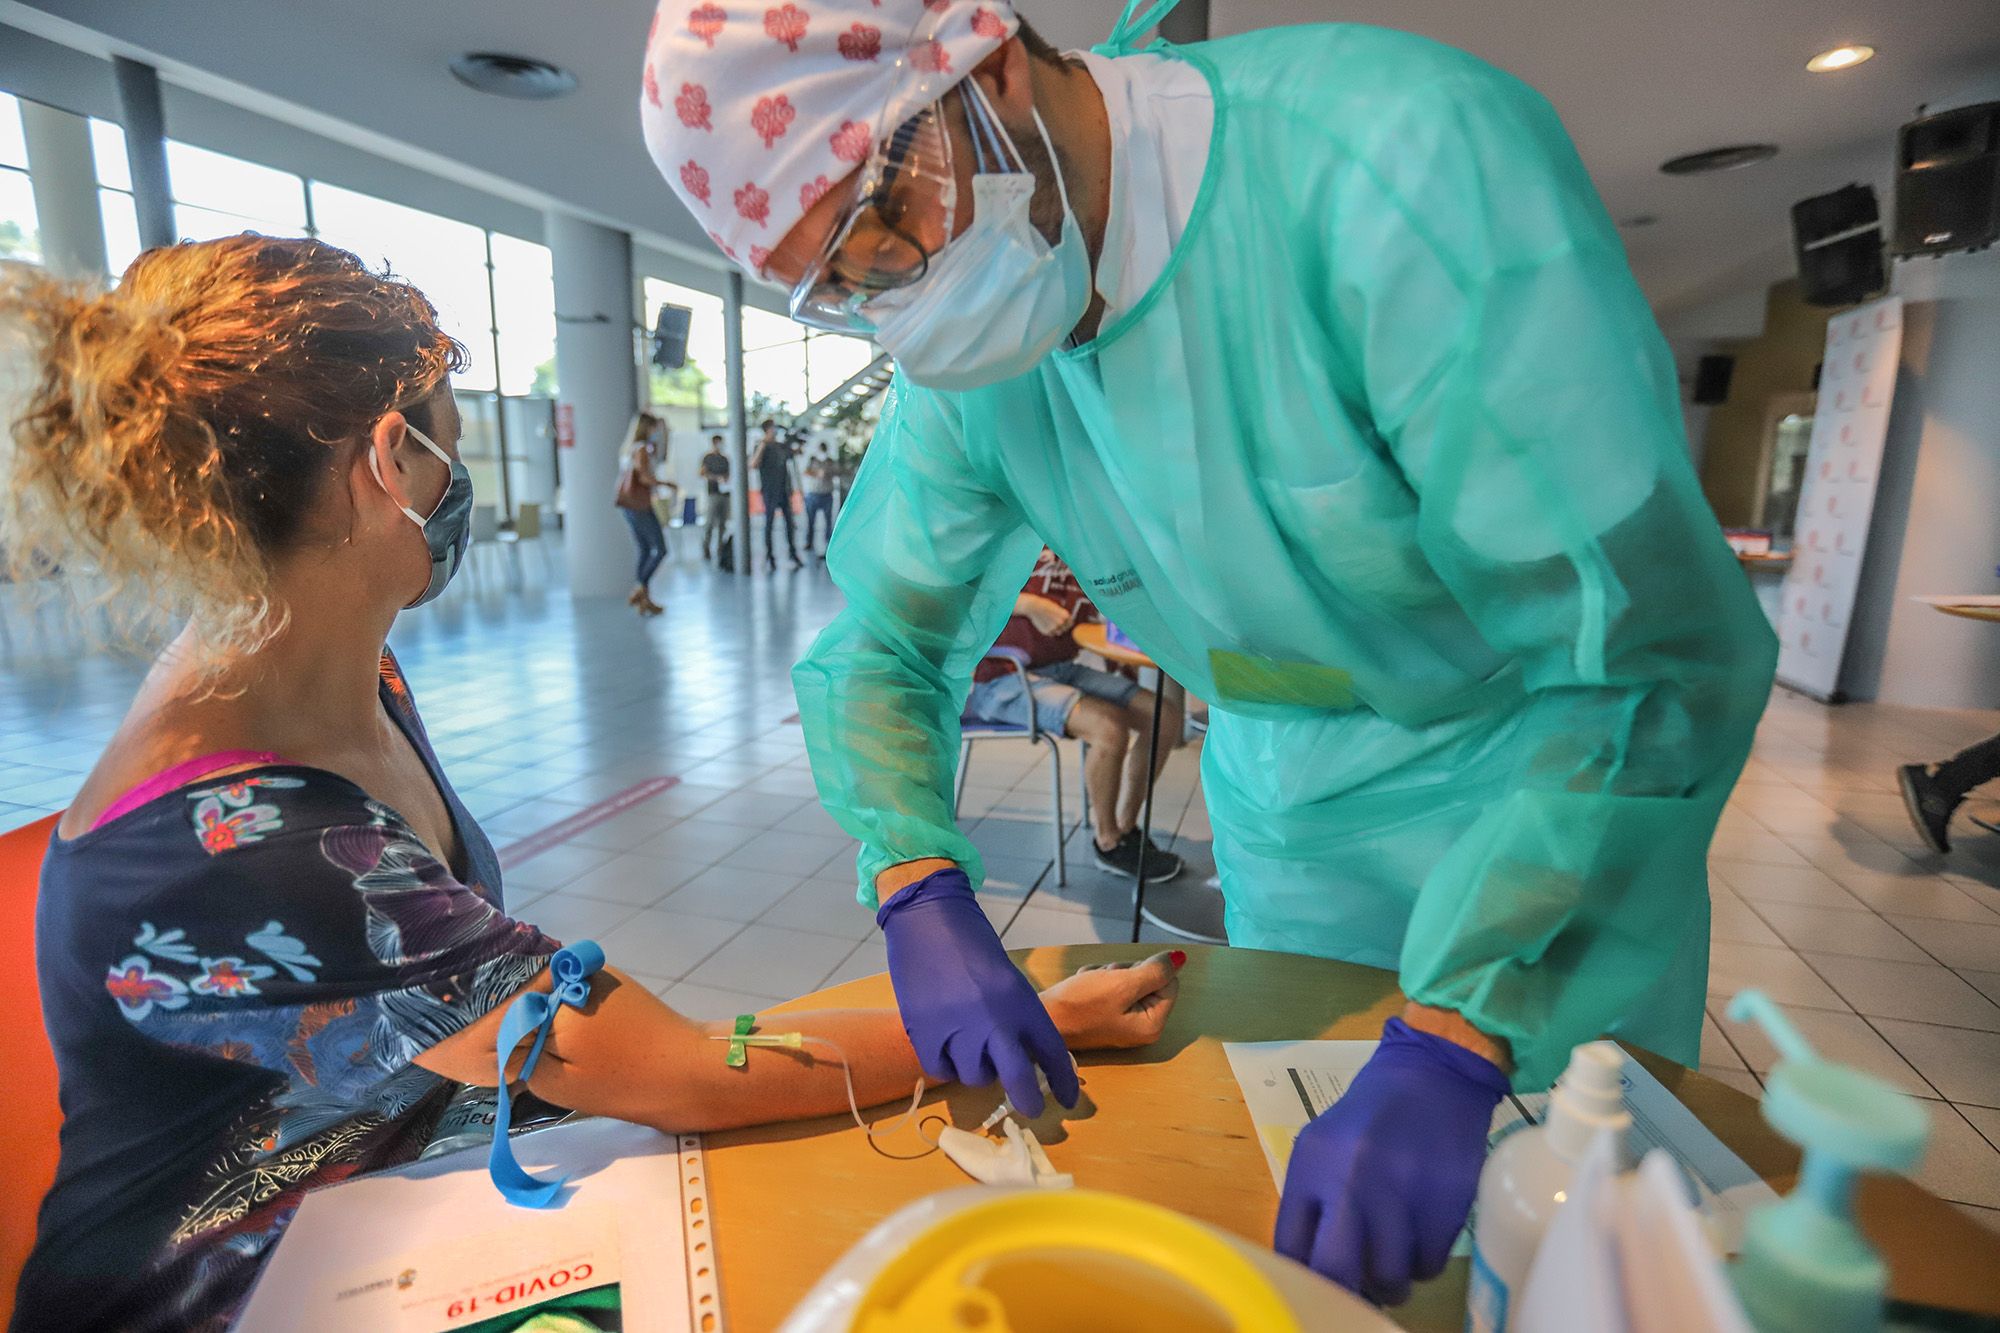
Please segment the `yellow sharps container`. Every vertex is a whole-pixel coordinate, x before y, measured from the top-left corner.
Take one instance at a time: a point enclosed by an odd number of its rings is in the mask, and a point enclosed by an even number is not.
[[[827,1274],[782,1326],[782,1333],[1327,1333],[1393,1328],[1379,1312],[1299,1265],[1162,1207],[1105,1192],[974,1187],[931,1196],[898,1212],[865,1237]]]

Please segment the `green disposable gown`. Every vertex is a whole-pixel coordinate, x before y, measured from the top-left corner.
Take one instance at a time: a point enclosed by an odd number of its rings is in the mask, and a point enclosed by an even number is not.
[[[1277,28],[1169,51],[1201,68],[1216,95],[1212,144],[1197,202],[1167,269],[1139,304],[1087,344],[1054,352],[1026,375],[966,393],[895,387],[828,556],[848,605],[793,673],[815,775],[828,811],[860,840],[860,899],[887,865],[937,855],[979,874],[979,857],[951,815],[960,713],[974,666],[1001,628],[1044,541],[1074,568],[1095,605],[1212,709],[1202,772],[1232,942],[1398,969],[1403,991],[1512,1042],[1520,1088],[1547,1086],[1572,1045],[1607,1032],[1694,1062],[1708,965],[1705,849],[1749,746],[1773,676],[1775,641],[1695,484],[1683,438],[1673,366],[1607,217],[1555,113],[1532,89],[1465,54],[1397,31],[1333,25]]]

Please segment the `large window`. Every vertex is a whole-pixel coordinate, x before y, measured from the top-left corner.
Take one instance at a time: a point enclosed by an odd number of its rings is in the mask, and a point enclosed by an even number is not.
[[[868,340],[808,330],[787,317],[747,306],[743,313],[745,392],[753,411],[800,412],[867,366],[878,353]],[[725,354],[722,300],[719,296],[656,279],[647,279],[644,285],[646,326],[653,327],[661,304],[684,305],[693,311],[688,346],[688,366],[680,371],[652,373],[653,403],[670,407],[700,407],[711,418],[726,411]]]
[[[437,309],[443,329],[466,346],[469,362],[454,383],[462,390],[493,392],[497,386],[493,337],[493,316],[486,265],[485,234],[481,228],[314,180],[310,186],[314,221],[319,237],[356,253],[371,266],[384,265],[422,290]]]
[[[653,278],[644,280],[644,325],[649,330],[655,327],[661,305],[669,304],[686,307],[692,311],[685,366],[668,372],[651,367],[651,402],[657,406],[694,409],[705,422],[724,409],[726,401],[726,352],[722,297]]]
[[[89,123],[105,237],[107,266],[112,275],[121,274],[141,250],[135,204],[133,199],[123,131],[118,124],[94,118]]]
[[[791,412],[801,412],[870,363],[876,352],[867,340],[810,330],[781,315],[746,307],[744,313],[745,377],[746,395]]]
[[[465,424],[463,450],[482,500],[509,516],[523,503],[550,504],[556,487],[553,431],[556,325],[551,256],[544,245],[191,144],[167,141],[176,233],[183,239],[208,239],[243,232],[317,236],[414,283],[433,301],[445,330],[466,346],[468,367],[453,382]],[[866,340],[809,332],[781,315],[745,309],[745,384],[757,411],[799,412],[869,363],[875,350]],[[653,373],[651,401],[710,424],[725,410],[725,348],[722,298],[714,293],[651,279],[645,281],[645,320],[649,328],[666,302],[692,309],[688,362],[679,370]],[[124,133],[115,122],[92,119],[89,125],[109,269],[121,274],[141,249]],[[0,257],[40,257],[19,107],[13,97],[0,93]]]
[[[183,239],[207,239],[249,231],[278,236],[301,236],[309,231],[304,180],[296,175],[171,140],[167,143],[168,174],[176,201],[176,228]]]
[[[492,263],[494,322],[497,332],[498,391],[504,395],[554,395],[556,328],[551,257],[548,247],[497,232],[489,233]]]
[[[18,100],[10,94],[0,93],[0,260],[13,259],[40,262],[37,217],[27,165],[25,137]]]

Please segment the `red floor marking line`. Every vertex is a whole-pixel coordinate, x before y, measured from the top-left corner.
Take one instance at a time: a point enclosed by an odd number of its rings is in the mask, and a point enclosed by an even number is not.
[[[502,869],[511,869],[597,825],[679,784],[681,780],[678,776],[662,776],[644,780],[573,815],[510,844],[498,851]]]

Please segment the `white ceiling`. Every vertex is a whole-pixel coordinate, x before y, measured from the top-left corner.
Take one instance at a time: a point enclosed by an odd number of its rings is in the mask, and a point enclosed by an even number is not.
[[[1783,268],[1790,203],[1859,178],[1886,184],[1895,128],[1927,101],[1950,100],[1979,76],[2000,69],[2000,3],[1990,0],[1454,0],[1212,0],[1216,35],[1269,25],[1339,19],[1404,27],[1468,49],[1541,88],[1562,114],[1614,215],[1658,214],[1657,226],[1626,232],[1635,267],[1657,306],[1666,311]],[[705,256],[701,235],[654,171],[638,137],[635,108],[639,48],[651,11],[642,0],[422,0],[350,0],[314,4],[254,0],[0,0],[0,19],[89,50],[148,56],[175,82],[423,165],[462,164],[461,177],[533,203],[556,201]],[[520,103],[478,94],[451,80],[445,62],[471,48],[547,58],[579,74],[580,91],[557,103]],[[1102,37],[1121,8],[1117,0],[1018,0],[1023,10],[1059,45],[1084,45]],[[1701,178],[1665,178],[1655,168],[1664,158],[1716,145],[1761,139],[1781,145],[1776,161],[1742,171]],[[1817,50],[1859,40],[1881,48],[1875,61],[1840,75],[1808,75],[1803,62]]]

